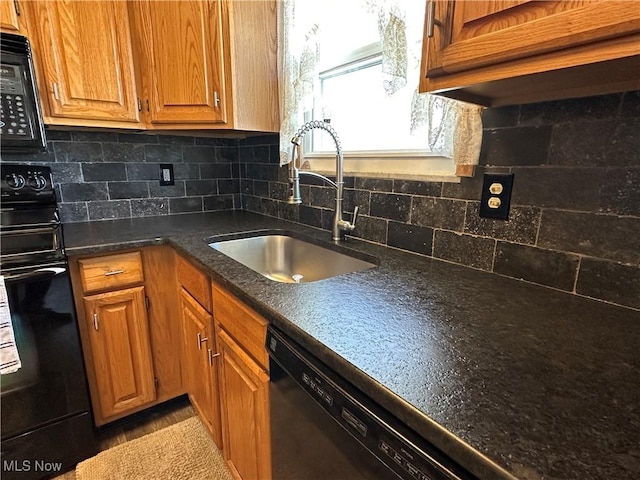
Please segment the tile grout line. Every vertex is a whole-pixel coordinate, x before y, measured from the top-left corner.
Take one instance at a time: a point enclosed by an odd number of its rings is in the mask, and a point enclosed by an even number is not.
[[[577,289],[577,285],[580,272],[582,263],[583,257],[582,255],[579,255],[578,264],[575,275],[573,286],[572,293],[577,294],[578,294]]]

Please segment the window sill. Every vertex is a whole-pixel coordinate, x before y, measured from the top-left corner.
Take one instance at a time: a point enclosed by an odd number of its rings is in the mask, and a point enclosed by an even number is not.
[[[344,154],[344,176],[352,176],[437,182],[459,183],[460,179],[456,174],[456,168],[451,159],[437,155],[420,152],[350,152]],[[304,154],[302,170],[308,170],[325,175],[335,176],[335,153],[314,153]]]

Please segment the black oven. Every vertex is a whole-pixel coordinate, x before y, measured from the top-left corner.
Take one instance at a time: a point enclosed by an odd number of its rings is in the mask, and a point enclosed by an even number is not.
[[[2,338],[0,349],[7,349],[0,358],[0,378],[2,478],[21,480],[48,477],[73,468],[77,462],[95,454],[97,449],[77,322],[60,221],[58,217],[50,172],[48,167],[9,165],[1,163],[2,203],[0,207],[0,252],[0,331]]]
[[[0,33],[0,140],[2,150],[15,152],[42,151],[46,149],[46,139],[36,86],[30,45],[27,38],[19,35]]]
[[[52,259],[64,259],[64,253],[62,247],[62,228],[55,209],[39,210],[24,210],[20,212],[21,218],[31,216],[32,223],[26,223],[19,225],[2,224],[2,240],[1,247],[4,267],[12,265],[21,265],[26,261],[32,263],[46,262]],[[15,216],[15,214],[10,216],[3,212],[2,216],[4,220]]]

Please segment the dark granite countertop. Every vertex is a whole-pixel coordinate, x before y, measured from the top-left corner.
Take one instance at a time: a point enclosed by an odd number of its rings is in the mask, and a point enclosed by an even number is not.
[[[328,241],[329,232],[245,212],[225,212],[94,222],[64,225],[68,255],[90,254],[167,242],[205,268],[211,276],[363,391],[480,478],[561,479],[628,479],[640,477],[640,312],[626,309],[452,264],[353,239],[345,244],[349,248],[378,258],[378,267],[307,284],[275,283],[208,247],[208,236],[262,229],[282,229]]]

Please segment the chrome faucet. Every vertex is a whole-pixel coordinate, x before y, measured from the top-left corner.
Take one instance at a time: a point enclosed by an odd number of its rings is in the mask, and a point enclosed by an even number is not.
[[[358,206],[355,207],[351,223],[342,218],[343,193],[344,189],[343,172],[344,160],[340,142],[336,132],[329,124],[329,120],[319,121],[315,120],[303,124],[294,135],[291,141],[295,146],[292,151],[292,157],[289,166],[289,195],[287,201],[288,204],[301,204],[299,175],[305,175],[315,177],[320,179],[334,187],[336,191],[335,202],[335,211],[332,226],[332,241],[344,241],[346,233],[351,232],[355,229],[355,225],[358,212]],[[298,151],[298,161],[300,160],[301,142],[305,134],[312,129],[322,129],[329,133],[335,143],[336,151],[336,180],[335,182],[324,176],[314,172],[301,170],[296,165],[296,151]]]

